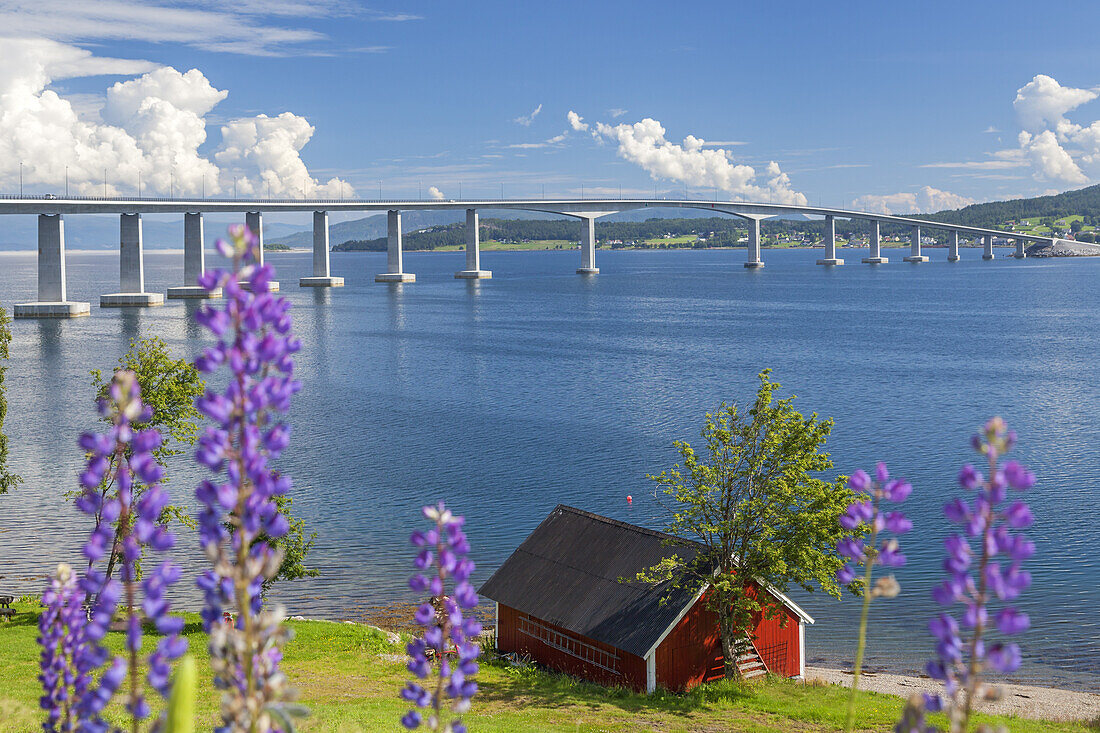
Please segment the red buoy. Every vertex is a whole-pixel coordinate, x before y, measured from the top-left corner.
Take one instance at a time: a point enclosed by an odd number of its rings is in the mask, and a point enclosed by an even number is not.
[[[632,496],[628,494],[627,499],[628,504],[632,504]]]

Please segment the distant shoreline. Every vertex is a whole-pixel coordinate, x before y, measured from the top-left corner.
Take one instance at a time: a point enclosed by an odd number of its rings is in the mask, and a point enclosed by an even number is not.
[[[597,246],[597,251],[607,252],[615,251],[654,252],[683,251],[746,251],[746,247],[708,247],[704,248],[684,247],[615,247]],[[494,252],[579,252],[579,245],[566,248],[552,247],[504,247],[480,248],[481,253]],[[437,249],[403,249],[403,254],[458,254],[463,253],[465,249]],[[785,250],[825,250],[823,246],[786,245],[782,246],[763,246],[762,252]],[[334,248],[331,252],[340,254],[355,253],[384,254],[386,250],[347,250]],[[885,250],[908,251],[911,247],[907,244],[883,243],[880,249]],[[851,247],[837,245],[837,251],[868,251],[868,247]],[[945,250],[950,248],[946,245],[922,245],[922,249]],[[983,250],[981,245],[959,245],[960,249],[975,250]],[[293,252],[312,252],[310,248],[293,248]],[[1012,245],[997,245],[994,249],[1012,249]]]

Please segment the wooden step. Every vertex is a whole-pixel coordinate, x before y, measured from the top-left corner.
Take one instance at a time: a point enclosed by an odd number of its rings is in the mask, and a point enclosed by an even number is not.
[[[757,677],[766,675],[768,673],[763,669],[758,669],[748,672],[742,673],[742,677],[745,679],[749,679]]]

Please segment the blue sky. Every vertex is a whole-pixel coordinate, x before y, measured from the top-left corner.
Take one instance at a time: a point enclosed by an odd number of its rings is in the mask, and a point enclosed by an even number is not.
[[[1100,180],[1100,102],[1100,59],[1087,35],[1100,24],[1100,5],[1028,2],[819,3],[495,2],[370,5],[344,0],[137,2],[126,0],[0,0],[0,27],[21,40],[0,74],[0,91],[16,89],[17,131],[0,130],[0,189],[16,187],[20,160],[28,188],[56,190],[67,167],[72,186],[94,193],[106,168],[111,190],[186,188],[229,193],[234,182],[254,193],[378,196],[429,196],[430,186],[448,197],[514,195],[557,195],[640,193],[688,191],[693,195],[762,198],[905,211],[1072,189]],[[135,79],[111,101],[104,102],[108,86]],[[572,110],[584,120],[574,130],[565,117]],[[65,118],[66,102],[78,119]]]

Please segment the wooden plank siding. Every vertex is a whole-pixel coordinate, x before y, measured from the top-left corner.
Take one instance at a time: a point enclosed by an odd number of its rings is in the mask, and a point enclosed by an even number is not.
[[[688,690],[704,682],[724,678],[724,668],[717,617],[714,613],[706,609],[704,601],[700,599],[655,650],[656,686],[675,691]]]
[[[559,671],[604,685],[625,687],[638,691],[646,691],[646,665],[644,659],[611,646],[575,633],[500,603],[498,614],[497,648],[500,653],[513,652],[530,657],[533,661]]]
[[[763,619],[759,613],[755,616],[753,629],[755,645],[769,671],[782,677],[795,677],[801,674],[799,654],[799,617],[785,605],[778,616],[770,619]]]
[[[657,686],[675,691],[685,691],[706,682],[724,678],[724,665],[717,614],[707,609],[705,599],[700,599],[656,649],[655,666]],[[783,677],[792,677],[800,674],[798,627],[799,617],[784,605],[778,617],[765,619],[759,612],[754,618],[752,633],[753,640],[769,671]]]

